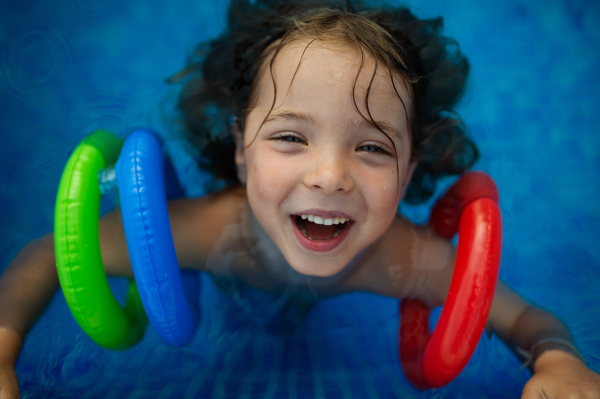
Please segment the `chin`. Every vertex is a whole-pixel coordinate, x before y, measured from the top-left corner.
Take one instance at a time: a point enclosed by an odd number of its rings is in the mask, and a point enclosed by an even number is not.
[[[342,271],[346,267],[346,263],[338,264],[332,266],[332,262],[311,262],[309,261],[305,263],[293,262],[288,262],[293,270],[301,274],[308,276],[325,277],[329,277],[334,275]]]

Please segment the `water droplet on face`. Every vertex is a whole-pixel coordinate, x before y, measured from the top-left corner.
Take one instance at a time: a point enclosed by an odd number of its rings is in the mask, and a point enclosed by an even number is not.
[[[391,280],[392,286],[397,287],[402,279],[403,275],[403,269],[401,265],[392,265],[391,267],[390,265],[388,272]]]

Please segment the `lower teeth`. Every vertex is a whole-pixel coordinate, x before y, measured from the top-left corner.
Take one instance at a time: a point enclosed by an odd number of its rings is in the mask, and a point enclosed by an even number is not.
[[[314,240],[313,238],[308,235],[305,229],[303,224],[297,224],[297,225],[304,236],[312,240]],[[332,237],[328,239],[327,240],[332,239],[337,237],[340,233],[340,232],[344,230],[345,226],[346,225],[340,225],[342,226],[338,227]],[[320,241],[322,241],[321,240],[317,240]],[[323,240],[323,241],[327,241],[325,240]]]
[[[299,225],[301,226],[298,226],[303,234],[304,236],[309,237],[303,225]]]

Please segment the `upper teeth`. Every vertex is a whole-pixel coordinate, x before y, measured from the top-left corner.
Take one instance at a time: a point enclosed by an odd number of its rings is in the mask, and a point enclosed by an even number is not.
[[[311,222],[318,224],[328,225],[344,223],[348,220],[347,219],[342,217],[328,218],[322,218],[322,217],[309,214],[303,214],[301,215],[302,219],[307,219]]]

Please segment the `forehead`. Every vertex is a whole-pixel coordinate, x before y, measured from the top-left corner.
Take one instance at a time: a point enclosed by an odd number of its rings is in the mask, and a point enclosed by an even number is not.
[[[393,73],[391,79],[389,69],[385,64],[366,52],[347,44],[327,43],[315,40],[296,40],[283,46],[273,60],[271,75],[270,57],[264,62],[259,72],[255,100],[251,106],[261,110],[280,107],[285,103],[285,107],[298,105],[303,101],[317,102],[324,100],[323,94],[336,91],[341,102],[339,106],[356,108],[367,117],[369,112],[382,114],[382,110],[400,116],[405,122],[412,111],[412,104],[409,84],[398,74]],[[273,105],[274,93],[274,82],[276,90],[276,99]],[[368,111],[365,101],[368,93]]]

